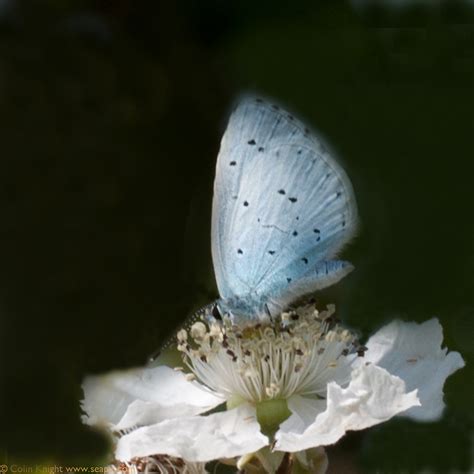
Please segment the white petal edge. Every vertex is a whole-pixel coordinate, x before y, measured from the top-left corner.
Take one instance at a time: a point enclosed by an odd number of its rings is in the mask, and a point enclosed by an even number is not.
[[[276,440],[275,449],[283,451],[294,452],[318,446],[324,446],[336,443],[348,430],[361,430],[385,421],[413,406],[420,405],[415,391],[406,394],[405,383],[401,379],[390,374],[386,370],[371,364],[356,367],[351,374],[351,380],[347,388],[343,388],[335,382],[328,383],[326,409],[312,420],[303,431],[291,431],[296,426],[293,417],[303,418],[298,406],[300,401],[298,397],[289,400],[289,409],[293,414],[281,426],[275,436]],[[300,429],[302,424],[296,424]],[[305,413],[309,412],[305,406]]]
[[[268,438],[261,433],[259,424],[256,419],[255,408],[245,404],[234,409],[205,416],[183,417],[165,421],[152,426],[140,428],[120,438],[117,445],[116,458],[122,461],[127,461],[132,458],[158,454],[165,454],[194,462],[206,462],[221,458],[230,458],[257,451],[268,444]]]
[[[121,371],[115,371],[100,375],[88,376],[83,383],[84,398],[80,404],[84,412],[83,422],[92,425],[105,425],[117,429],[121,429],[133,426],[159,422],[164,419],[176,416],[190,416],[204,412],[220,404],[224,401],[221,397],[214,394],[196,382],[189,382],[184,374],[165,366],[151,368],[138,368]]]
[[[442,327],[437,318],[433,318],[420,324],[413,322],[405,322],[396,320],[387,325],[371,336],[366,345],[368,349],[364,359],[372,362],[405,380],[407,390],[418,389],[418,394],[422,407],[413,407],[401,415],[420,421],[435,421],[441,417],[445,406],[443,399],[443,388],[446,378],[465,365],[464,361],[458,352],[447,353],[447,349],[441,347],[443,339],[443,332]]]
[[[294,395],[287,400],[288,407],[293,414],[280,426],[284,426],[284,431],[300,434],[304,432],[314,421],[319,414],[325,411],[327,404],[326,400],[318,399],[313,399],[297,395]]]

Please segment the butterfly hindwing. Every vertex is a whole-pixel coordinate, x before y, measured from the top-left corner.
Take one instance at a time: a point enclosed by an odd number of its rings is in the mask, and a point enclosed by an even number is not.
[[[342,168],[336,163],[320,140],[308,131],[301,122],[279,108],[257,99],[248,98],[241,102],[231,116],[222,141],[218,159],[214,189],[212,228],[212,249],[217,282],[222,298],[258,294],[269,298],[286,300],[291,298],[301,281],[300,292],[308,287],[323,287],[324,274],[319,274],[317,283],[311,284],[311,278],[317,265],[335,255],[354,233],[357,221],[355,201],[350,183]],[[332,279],[328,275],[327,285]]]

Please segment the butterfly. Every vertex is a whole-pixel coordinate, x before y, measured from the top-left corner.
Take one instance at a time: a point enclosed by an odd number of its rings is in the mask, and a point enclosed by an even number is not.
[[[232,113],[222,139],[217,161],[212,210],[212,227],[211,232],[213,264],[220,297],[215,306],[220,314],[226,314],[236,323],[268,318],[282,311],[298,299],[337,282],[354,268],[349,262],[333,259],[355,233],[358,221],[356,201],[350,180],[319,137],[314,134],[299,120],[278,106],[256,97],[243,97]]]

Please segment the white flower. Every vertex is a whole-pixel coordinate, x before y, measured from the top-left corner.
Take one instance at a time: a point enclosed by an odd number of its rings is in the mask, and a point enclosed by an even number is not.
[[[197,462],[240,457],[238,467],[257,458],[268,472],[274,472],[286,453],[297,453],[290,460],[311,467],[312,472],[324,472],[327,462],[320,450],[311,449],[336,443],[348,430],[361,430],[400,415],[423,421],[437,420],[441,415],[444,407],[442,389],[446,378],[465,364],[460,355],[441,348],[443,330],[436,318],[421,324],[395,321],[384,327],[369,339],[365,347],[359,346],[353,334],[336,323],[330,312],[319,313],[309,305],[288,313],[284,313],[270,323],[238,328],[225,319],[207,324],[197,321],[189,331],[178,332],[178,345],[192,374],[187,375],[164,366],[140,369],[87,378],[84,384],[85,423],[105,424],[112,430],[124,434],[117,442],[116,456],[120,460],[162,454]],[[227,411],[207,412],[225,402]]]

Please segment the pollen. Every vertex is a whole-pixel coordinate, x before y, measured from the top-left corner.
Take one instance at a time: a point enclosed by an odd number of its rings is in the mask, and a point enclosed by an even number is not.
[[[281,314],[264,323],[260,322],[239,329],[228,317],[217,320],[206,314],[190,328],[189,334],[182,330],[177,335],[178,349],[182,352],[184,361],[196,379],[214,391],[228,398],[237,397],[252,403],[275,399],[286,399],[293,395],[325,398],[327,384],[333,380],[343,384],[350,379],[351,365],[360,351],[354,334],[342,326],[333,316],[335,309],[332,304],[320,313],[313,304],[307,304]]]
[[[191,337],[196,341],[203,340],[207,334],[208,330],[207,326],[202,322],[197,322],[192,325],[190,333]]]
[[[183,343],[187,341],[187,332],[185,329],[181,329],[177,334],[177,339],[178,343]]]

